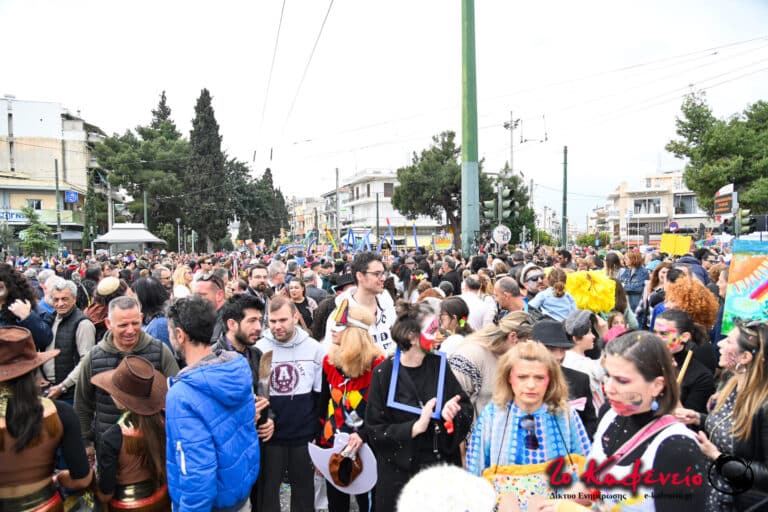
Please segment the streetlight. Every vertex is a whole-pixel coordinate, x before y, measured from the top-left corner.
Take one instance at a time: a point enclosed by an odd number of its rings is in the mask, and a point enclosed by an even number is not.
[[[182,253],[181,252],[181,236],[180,223],[181,219],[180,218],[176,218],[177,228],[177,238],[178,254]]]

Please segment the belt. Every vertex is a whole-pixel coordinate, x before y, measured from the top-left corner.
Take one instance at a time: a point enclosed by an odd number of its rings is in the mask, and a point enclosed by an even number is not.
[[[50,512],[63,510],[63,502],[53,483],[52,482],[39,490],[25,496],[10,498],[0,498],[0,512]]]
[[[110,510],[124,510],[139,511],[170,510],[170,503],[168,492],[167,485],[158,488],[154,482],[150,481],[145,481],[134,484],[116,486],[114,496],[110,503]]]

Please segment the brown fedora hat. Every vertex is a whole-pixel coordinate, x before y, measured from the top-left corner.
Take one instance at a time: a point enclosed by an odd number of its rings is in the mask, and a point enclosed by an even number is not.
[[[91,383],[107,392],[129,410],[141,415],[151,415],[159,412],[164,409],[167,386],[164,375],[155,369],[150,362],[139,356],[126,356],[115,370],[111,370],[99,373],[91,378]]]
[[[56,349],[41,353],[36,350],[30,331],[25,328],[16,326],[2,326],[0,330],[0,382],[11,380],[27,373],[60,354],[60,350]]]

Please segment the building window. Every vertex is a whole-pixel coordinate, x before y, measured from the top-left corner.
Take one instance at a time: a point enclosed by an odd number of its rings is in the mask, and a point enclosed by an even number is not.
[[[390,198],[393,196],[394,184],[392,183],[384,183],[384,197],[386,198]]]
[[[369,182],[366,186],[366,197],[370,197],[371,195],[371,187]]]
[[[26,199],[26,204],[27,206],[31,206],[34,210],[41,210],[42,208],[42,201],[39,199]]]
[[[676,195],[674,198],[674,206],[676,215],[690,214],[695,214],[700,212],[700,209],[698,205],[697,200],[695,195]]]
[[[355,198],[356,200],[359,199],[359,187],[355,187]]]
[[[634,199],[634,214],[639,215],[657,215],[661,214],[661,198],[645,198],[643,199]]]

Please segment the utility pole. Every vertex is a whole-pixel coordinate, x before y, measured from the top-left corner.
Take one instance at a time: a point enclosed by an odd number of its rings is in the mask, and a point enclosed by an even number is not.
[[[60,256],[61,252],[61,215],[60,200],[59,181],[58,164],[58,160],[54,158],[55,170],[55,190],[56,202],[57,224],[57,256]]]
[[[380,195],[377,191],[376,196],[376,234],[377,244],[380,239],[379,224],[380,220],[379,213],[379,195]]]
[[[462,154],[461,207],[462,222],[461,233],[462,251],[466,256],[470,256],[473,243],[480,226],[479,219],[480,210],[479,196],[478,143],[476,68],[474,19],[474,0],[462,0]]]
[[[114,221],[113,203],[112,194],[112,190],[110,181],[107,176],[106,180],[107,182],[107,194],[108,216],[108,226],[107,231],[111,231]]]
[[[514,167],[513,163],[514,157],[514,130],[518,125],[520,120],[515,120],[513,115],[513,111],[510,111],[510,121],[503,124],[504,128],[509,129],[510,131],[510,156],[509,165],[513,176],[514,174]]]
[[[563,189],[562,208],[561,243],[564,248],[567,246],[567,146],[564,146],[563,153],[564,157],[563,166]]]
[[[144,222],[145,228],[149,230],[148,216],[147,199],[147,192],[145,189],[143,192],[143,204]]]
[[[340,224],[340,208],[339,185],[339,171],[338,166],[335,170],[336,185],[335,194],[335,222],[336,240],[340,241],[341,237]]]

